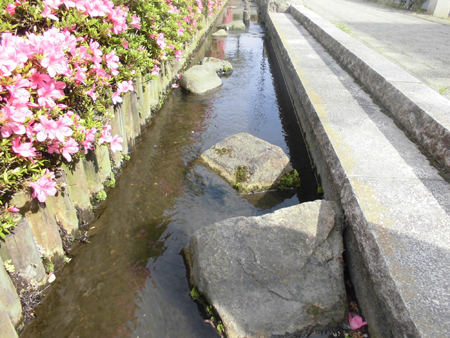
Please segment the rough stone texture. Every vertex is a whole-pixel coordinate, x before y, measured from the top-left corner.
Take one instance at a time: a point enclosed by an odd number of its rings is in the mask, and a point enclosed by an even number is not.
[[[450,101],[389,60],[342,31],[315,13],[302,6],[292,6],[290,11],[327,50],[331,55],[348,69],[383,105],[422,146],[446,168],[450,170]],[[421,60],[429,67],[440,67],[438,73],[434,72],[434,77],[444,78],[448,68],[445,61],[449,53],[443,52],[447,56],[442,56],[438,53],[432,54],[436,60],[432,63],[427,60]],[[450,34],[450,26],[434,25],[434,30],[429,29],[430,34],[442,35],[441,29]],[[426,39],[426,50],[430,49],[428,38]],[[431,84],[437,87],[435,79],[431,79]],[[396,58],[401,65],[406,60]],[[414,73],[424,75],[420,70]],[[365,12],[361,10],[357,12],[367,13],[367,7]],[[448,39],[446,39],[444,43],[448,45]],[[422,49],[419,54],[425,54]],[[443,57],[444,61],[440,61]]]
[[[77,215],[78,219],[80,225],[89,222],[93,219],[93,214],[92,207],[90,201],[90,195],[87,182],[86,173],[84,169],[83,161],[79,161],[76,163],[72,163],[70,167],[65,164],[62,165],[62,169],[66,172],[68,184],[67,188],[77,211]]]
[[[265,141],[246,133],[239,133],[228,137],[204,152],[199,158],[201,162],[224,178],[232,186],[237,185],[236,174],[238,167],[245,167],[245,180],[240,182],[241,188],[243,192],[254,191],[263,191],[271,188],[275,188],[284,174],[292,171],[292,167],[287,156],[282,149]]]
[[[123,99],[123,103],[121,103],[124,113],[126,136],[128,139],[128,145],[132,147],[135,145],[135,139],[140,135],[141,131],[139,112],[139,108],[137,100],[137,96],[135,92],[133,92],[127,95],[124,95]]]
[[[222,86],[222,81],[216,73],[212,68],[199,65],[195,65],[186,71],[182,76],[180,80],[180,85],[187,90],[195,94],[203,94],[216,88]]]
[[[1,302],[0,303],[0,337],[5,338],[18,338],[18,336],[15,330],[13,325],[10,320],[7,313],[4,308]]]
[[[209,67],[213,69],[214,71],[220,75],[221,73],[225,73],[230,74],[233,70],[231,63],[225,60],[221,60],[213,57],[206,57],[202,60],[201,65],[204,66]]]
[[[47,280],[43,264],[28,223],[26,219],[22,218],[17,225],[13,233],[6,236],[5,243],[2,243],[0,250],[0,255],[3,261],[11,260],[17,273],[28,282],[35,282],[38,284],[44,284]]]
[[[237,31],[241,30],[245,30],[246,28],[245,23],[241,20],[237,20],[228,23],[221,26],[219,27],[227,29],[225,28],[227,28],[231,30],[237,30]]]
[[[57,181],[59,186],[66,186],[62,190],[58,192],[56,196],[47,198],[46,204],[49,209],[50,214],[54,216],[57,222],[68,234],[77,236],[79,232],[78,224],[77,211],[73,202],[69,194],[67,175],[65,171],[61,170],[59,173],[59,177],[57,177]]]
[[[364,318],[369,323],[368,327],[372,337],[445,337],[450,331],[450,300],[448,275],[450,275],[450,185],[444,181],[417,148],[392,121],[373,103],[371,99],[308,32],[289,14],[274,14],[269,14],[268,28],[289,90],[312,155],[321,177],[326,199],[337,202],[343,208],[349,225],[345,234],[349,268]]]
[[[264,21],[268,13],[281,13],[288,12],[291,5],[295,4],[302,5],[303,5],[303,0],[289,0],[291,1],[285,0],[258,0],[258,4],[259,6],[258,10],[262,19],[263,18]]]
[[[212,34],[213,38],[226,37],[228,36],[228,34],[225,29],[219,29],[218,31]]]
[[[99,191],[103,190],[103,184],[107,178],[111,175],[111,164],[109,154],[109,150],[107,146],[103,145],[98,147],[94,150],[89,151],[86,156],[86,160],[83,160],[83,164],[87,180],[89,193],[93,194]]]
[[[344,320],[345,310],[345,292],[342,267],[339,261],[343,247],[341,234],[334,226],[335,215],[328,202],[322,200],[305,203],[276,211],[259,217],[238,217],[225,220],[196,231],[185,249],[185,254],[190,265],[191,281],[215,308],[225,326],[228,337],[269,337],[277,335],[310,333],[314,327],[324,327]]]
[[[36,198],[32,198],[23,192],[14,194],[11,203],[20,209],[20,213],[26,218],[30,227],[32,233],[38,244],[43,247],[48,258],[54,262],[59,262],[64,255],[64,252],[58,226],[54,217],[49,211],[45,203],[39,203]]]
[[[0,253],[0,306],[2,304],[11,321],[14,325],[18,323],[22,316],[22,309],[20,300],[13,284],[6,270],[5,270],[3,261]]]

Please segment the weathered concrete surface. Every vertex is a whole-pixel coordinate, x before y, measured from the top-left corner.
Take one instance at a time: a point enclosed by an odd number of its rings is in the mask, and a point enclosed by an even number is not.
[[[64,255],[64,252],[58,226],[54,217],[50,212],[45,203],[39,203],[37,199],[30,196],[23,192],[19,192],[14,195],[10,203],[20,209],[20,213],[25,217],[29,225],[34,238],[36,239],[37,244],[41,246],[45,251],[45,255],[53,262],[60,262],[60,261]]]
[[[78,224],[77,211],[73,202],[69,194],[69,191],[67,187],[68,183],[66,171],[62,170],[58,172],[57,182],[59,186],[63,188],[58,192],[56,196],[47,198],[46,204],[49,209],[50,214],[54,216],[56,221],[68,234],[73,235],[78,235],[79,231]]]
[[[238,337],[257,338],[296,333],[298,335],[309,333],[315,327],[324,327],[344,320],[345,310],[345,291],[342,266],[339,262],[343,247],[341,233],[335,223],[335,215],[328,202],[322,200],[289,207],[258,217],[238,217],[225,220],[196,231],[184,251],[189,264],[191,281],[216,309],[226,329],[227,336],[231,338]]]
[[[450,7],[450,2],[445,0],[430,0],[429,3],[427,10],[427,13],[435,16],[438,17],[447,19],[449,17]]]
[[[417,78],[426,83],[437,92],[440,87],[449,87],[443,94],[450,100],[450,56],[448,52],[450,48],[450,42],[448,38],[450,34],[450,21],[433,17],[429,15],[382,5],[371,1],[357,0],[348,1],[342,0],[304,0],[305,6],[335,25],[341,24],[350,29],[350,35],[375,51],[383,55]],[[392,0],[386,1],[392,3]]]
[[[302,6],[291,6],[290,13],[315,36],[330,53],[337,60],[347,68],[353,76],[360,81],[422,146],[446,168],[450,170],[450,100],[432,89],[427,85],[375,51],[343,32],[335,26],[315,13]],[[433,28],[428,30],[429,36],[421,36],[425,40],[418,44],[424,48],[420,50],[420,57],[404,65],[400,62],[405,62],[405,58],[398,57],[394,59],[407,69],[423,62],[425,66],[421,66],[414,74],[424,75],[431,74],[430,84],[437,90],[439,79],[448,78],[441,85],[450,87],[450,52],[450,39],[446,38],[450,35],[450,24],[442,25],[431,23]],[[430,60],[424,60],[428,55],[431,40],[438,52],[430,53]],[[399,24],[388,29],[388,34],[392,34],[396,29],[402,26]],[[356,18],[361,19],[358,13],[369,10],[365,7],[359,11],[354,12]],[[397,41],[399,45],[408,44],[408,39],[403,35],[404,42]],[[433,33],[440,37],[444,34],[441,40],[433,41]],[[423,25],[415,25],[416,30],[420,30]],[[429,67],[438,67],[436,71],[431,71]],[[415,46],[416,38],[409,44]],[[410,35],[413,28],[407,27]],[[405,50],[400,50],[403,55]],[[360,14],[365,18],[370,18]]]
[[[90,202],[90,195],[87,182],[86,173],[84,169],[83,161],[80,160],[76,163],[71,163],[71,167],[63,163],[62,168],[65,172],[67,177],[68,184],[67,188],[77,211],[77,215],[78,219],[80,225],[89,222],[93,219],[93,213],[92,206]]]
[[[2,303],[0,301],[0,337],[5,338],[18,338],[18,336],[15,330],[13,325],[10,320],[7,313],[3,307]]]
[[[195,65],[189,69],[181,76],[180,81],[180,85],[185,89],[195,94],[203,94],[214,89],[219,87],[222,85],[222,81],[213,69],[209,67],[205,67],[200,65]]]
[[[283,175],[292,171],[292,167],[288,158],[282,149],[265,141],[246,133],[240,133],[229,136],[201,154],[199,158],[200,162],[217,173],[231,185],[234,186],[239,183],[240,188],[243,192],[254,191],[263,191],[271,188],[275,188]],[[238,180],[239,170],[242,170],[242,179]]]
[[[2,304],[11,321],[14,325],[18,323],[22,316],[22,310],[21,303],[15,288],[7,272],[4,267],[4,263],[0,254],[0,307]]]
[[[86,160],[83,160],[83,165],[86,177],[89,193],[93,194],[99,191],[103,190],[103,184],[106,180],[111,174],[111,165],[108,146],[103,145],[99,146],[94,150],[89,151],[86,156]]]
[[[450,272],[450,187],[429,164],[427,160],[409,140],[354,81],[310,34],[289,14],[269,14],[269,29],[277,56],[313,157],[319,171],[327,200],[333,200],[342,206],[349,225],[345,233],[348,261],[351,276],[364,317],[367,322],[372,337],[446,337],[450,331],[450,300],[448,276]]]
[[[225,73],[230,74],[233,70],[231,63],[225,60],[221,60],[213,57],[206,57],[201,61],[201,65],[204,66],[209,67],[215,71],[219,75],[223,73]]]
[[[29,225],[26,219],[22,218],[18,223],[13,233],[6,236],[5,242],[0,249],[0,255],[3,261],[11,260],[11,262],[15,268],[15,272],[19,274],[19,276],[29,282],[33,282],[38,284],[42,284],[46,282],[46,273],[38,250],[36,245]]]

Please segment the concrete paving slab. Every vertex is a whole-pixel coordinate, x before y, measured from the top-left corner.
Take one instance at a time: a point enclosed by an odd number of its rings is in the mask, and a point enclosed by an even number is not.
[[[390,118],[372,104],[360,105],[359,101],[370,102],[369,95],[357,89],[357,85],[347,73],[329,61],[331,56],[322,51],[317,41],[289,14],[269,14],[268,25],[276,53],[303,129],[322,180],[326,198],[341,204],[349,225],[346,236],[347,250],[351,250],[349,263],[350,271],[360,304],[372,335],[376,337],[445,337],[450,331],[450,297],[448,276],[450,272],[450,222],[449,211],[450,187],[429,164],[427,160]],[[305,48],[309,45],[308,62],[303,61],[297,46]],[[326,76],[327,86],[320,86]],[[313,52],[318,53],[318,57],[310,57]],[[312,60],[318,63],[315,67],[311,65]],[[315,74],[319,67],[321,77]],[[340,94],[344,99],[334,100]]]
[[[379,53],[385,55],[398,65],[426,83],[437,92],[441,85],[449,88],[444,94],[450,100],[450,93],[450,48],[450,19],[438,19],[431,16],[375,3],[371,1],[359,0],[304,0],[304,5],[335,25],[340,25],[350,30],[351,36],[362,42]]]
[[[354,39],[320,16],[303,6],[290,6],[290,13],[325,47],[327,51],[370,91],[375,97],[431,155],[450,171],[450,101],[430,88],[383,56]]]

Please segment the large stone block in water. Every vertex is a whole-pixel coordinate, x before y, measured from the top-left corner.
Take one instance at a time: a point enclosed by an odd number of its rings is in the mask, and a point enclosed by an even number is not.
[[[327,327],[344,320],[345,312],[345,291],[342,266],[339,261],[343,248],[341,232],[335,224],[335,215],[329,203],[322,200],[309,202],[279,210],[259,217],[238,217],[225,220],[196,231],[184,251],[190,270],[191,283],[202,293],[215,308],[221,318],[229,338],[240,337],[271,337],[275,335],[295,334],[299,336],[311,332],[314,328]]]
[[[206,57],[202,60],[201,65],[204,66],[209,67],[213,69],[218,75],[226,74],[227,75],[231,74],[233,70],[233,68],[230,62],[216,58],[212,57]]]
[[[288,158],[282,149],[265,141],[247,133],[240,133],[228,137],[200,155],[200,162],[217,173],[229,183],[233,186],[237,186],[242,192],[257,191],[264,191],[277,186],[283,175],[292,171],[292,167]]]
[[[180,85],[185,89],[195,94],[203,94],[218,87],[222,86],[222,81],[216,73],[212,67],[208,67],[200,65],[197,65],[192,67],[185,72],[180,79]]]

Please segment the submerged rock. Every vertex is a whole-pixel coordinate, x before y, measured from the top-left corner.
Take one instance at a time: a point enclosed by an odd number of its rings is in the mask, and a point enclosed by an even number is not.
[[[181,76],[180,81],[180,85],[185,89],[193,93],[198,94],[203,94],[218,87],[222,86],[222,81],[212,67],[208,67],[200,65],[195,65],[189,69]]]
[[[228,75],[232,73],[233,69],[233,68],[230,62],[212,57],[206,57],[201,61],[201,65],[212,68],[218,75],[226,74]]]
[[[231,74],[233,70],[232,65],[227,61],[226,61],[211,57],[206,57],[202,60],[201,65],[196,65],[187,70],[180,78],[180,85],[185,89],[196,94],[203,94],[222,85],[222,81],[218,75]]]
[[[343,247],[341,234],[334,222],[334,213],[328,202],[322,200],[302,204],[283,209],[258,217],[238,217],[225,220],[196,231],[184,251],[190,270],[191,283],[204,295],[220,316],[228,337],[268,337],[278,335],[290,337],[310,333],[313,329],[328,327],[344,320],[345,310],[345,290],[343,276],[343,268],[339,261]]]
[[[238,21],[233,21],[228,23],[221,26],[219,27],[222,28],[227,28],[231,30],[245,30],[246,28],[245,23],[241,20],[236,20]]]
[[[228,137],[203,153],[199,157],[200,162],[217,173],[231,185],[243,192],[256,191],[262,191],[277,187],[283,176],[293,170],[288,158],[281,148],[251,135],[247,133],[240,133]]]
[[[219,29],[218,31],[212,34],[212,36],[213,38],[226,37],[228,36],[228,34],[225,29]]]

